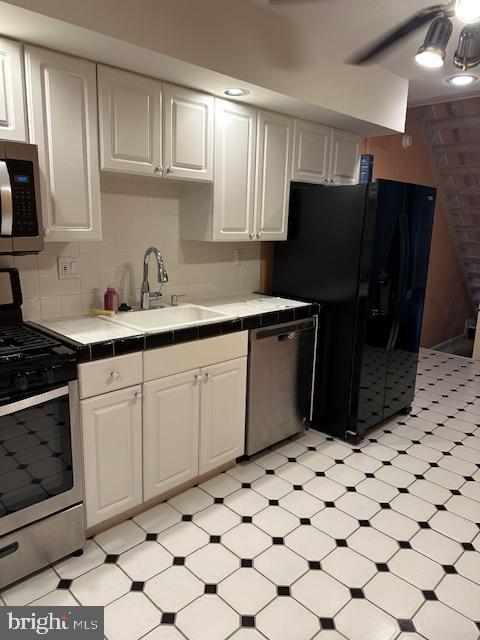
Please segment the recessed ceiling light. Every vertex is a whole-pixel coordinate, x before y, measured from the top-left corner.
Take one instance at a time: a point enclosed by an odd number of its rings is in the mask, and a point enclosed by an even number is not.
[[[229,88],[225,90],[224,89],[224,93],[229,96],[234,97],[244,96],[249,94],[249,90],[242,88]]]
[[[476,76],[468,74],[462,74],[460,75],[456,75],[449,78],[447,80],[448,83],[457,86],[466,86],[471,84],[477,80]]]

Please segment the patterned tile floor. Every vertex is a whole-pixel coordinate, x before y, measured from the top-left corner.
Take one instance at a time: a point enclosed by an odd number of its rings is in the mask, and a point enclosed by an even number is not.
[[[421,352],[413,415],[394,419],[371,433],[360,446],[352,446],[313,431],[278,447],[89,540],[83,556],[69,558],[0,594],[6,604],[104,605],[107,640],[263,640],[389,640],[394,639],[475,640],[480,634],[480,366],[467,359],[431,351]]]

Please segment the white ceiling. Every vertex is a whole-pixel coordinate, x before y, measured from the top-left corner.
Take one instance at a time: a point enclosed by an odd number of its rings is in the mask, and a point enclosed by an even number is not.
[[[315,30],[322,36],[351,51],[361,48],[411,15],[419,9],[436,4],[436,0],[298,0],[290,5],[271,7],[268,0],[248,0],[249,2],[280,14],[305,29]],[[460,22],[454,19],[454,31],[450,40],[444,69],[436,70],[424,69],[415,62],[414,57],[427,31],[427,26],[410,36],[400,45],[378,60],[377,63],[410,80],[409,104],[423,104],[440,100],[480,94],[480,66],[471,72],[479,76],[479,80],[468,89],[452,87],[445,82],[446,78],[459,72],[453,65],[452,61],[461,28]]]

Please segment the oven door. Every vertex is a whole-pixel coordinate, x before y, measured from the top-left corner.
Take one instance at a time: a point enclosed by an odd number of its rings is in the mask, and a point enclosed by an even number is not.
[[[0,407],[0,536],[69,507],[82,501],[83,490],[81,468],[78,403],[78,386],[76,381],[59,388],[51,388],[39,394]]]

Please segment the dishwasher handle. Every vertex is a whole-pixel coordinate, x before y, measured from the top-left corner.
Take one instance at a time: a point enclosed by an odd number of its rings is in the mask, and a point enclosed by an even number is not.
[[[259,328],[250,331],[250,342],[270,338],[277,337],[280,342],[292,340],[299,334],[308,331],[313,331],[315,328],[315,321],[312,317],[295,322],[289,322],[267,328]]]
[[[294,340],[298,333],[298,331],[291,331],[291,332],[279,335],[277,340],[281,342],[285,341]]]

